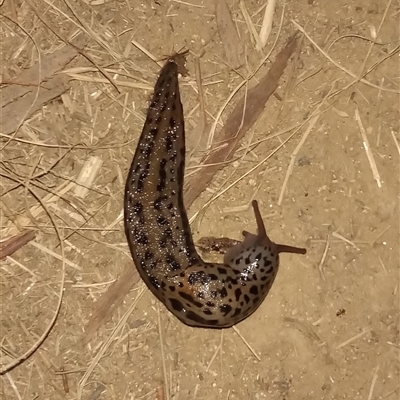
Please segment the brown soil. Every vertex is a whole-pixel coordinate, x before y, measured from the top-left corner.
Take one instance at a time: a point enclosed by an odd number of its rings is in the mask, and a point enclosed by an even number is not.
[[[375,0],[322,2],[304,0],[286,3],[282,27],[271,61],[295,30],[292,19],[302,26],[319,49],[304,36],[298,58],[289,63],[275,97],[271,97],[261,117],[246,135],[234,161],[214,177],[212,185],[189,208],[190,217],[200,210],[192,225],[195,240],[207,235],[239,238],[243,229],[254,231],[255,223],[249,202],[257,198],[272,240],[308,248],[307,256],[282,255],[280,272],[266,301],[254,314],[234,328],[222,331],[188,328],[171,315],[139,281],[88,346],[80,341],[96,301],[132,262],[125,239],[121,221],[124,181],[143,122],[151,91],[119,85],[120,93],[107,81],[89,81],[104,78],[81,54],[61,70],[74,68],[75,76],[68,75],[68,89],[30,116],[9,139],[1,137],[2,240],[24,228],[37,230],[35,240],[1,262],[1,363],[3,367],[17,359],[36,343],[54,316],[62,283],[63,265],[49,251],[62,255],[54,224],[63,240],[66,261],[64,295],[56,323],[43,344],[28,359],[1,377],[1,397],[5,399],[230,399],[384,399],[393,400],[400,397],[399,366],[399,51],[400,3]],[[215,17],[215,1],[46,1],[27,2],[2,2],[1,51],[3,82],[19,81],[21,72],[38,62],[38,48],[45,56],[63,48],[63,43],[37,16],[32,3],[43,20],[64,38],[87,41],[86,53],[115,80],[153,86],[160,67],[130,42],[134,39],[158,60],[183,48],[189,49],[188,65],[189,77],[181,79],[189,151],[199,139],[190,136],[200,121],[193,56],[200,55],[205,105],[210,125],[233,89],[255,68],[272,47],[279,31],[283,2],[278,2],[272,31],[263,55],[256,50],[237,0],[228,2],[247,62],[236,74],[227,64]],[[254,167],[292,134],[319,106],[322,112],[298,153],[280,205],[279,200],[291,156],[309,126],[308,120],[290,140],[259,167],[205,207],[209,200]],[[84,164],[91,156],[103,161],[89,194],[81,200],[73,187],[52,202],[43,200],[51,193],[61,193],[60,185],[75,182]],[[358,110],[380,178],[381,188],[374,177],[355,115]],[[258,33],[263,19],[263,3],[249,0],[244,4]],[[342,67],[356,75],[375,67],[358,84]],[[222,115],[222,124],[237,100],[237,96]],[[106,344],[117,326],[122,329]],[[190,167],[195,168],[198,158],[192,157]],[[96,359],[104,344],[107,351]],[[133,311],[122,319],[134,302]],[[3,122],[12,116],[3,113]],[[373,44],[374,31],[379,33]]]

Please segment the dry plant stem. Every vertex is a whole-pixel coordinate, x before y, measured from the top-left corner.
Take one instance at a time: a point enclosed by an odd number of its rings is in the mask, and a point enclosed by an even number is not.
[[[13,254],[16,251],[35,238],[35,231],[25,231],[4,241],[0,243],[0,259],[2,259]]]
[[[247,10],[246,5],[244,1],[240,0],[239,5],[242,14],[250,34],[250,39],[255,42],[257,51],[262,51],[263,46],[261,42],[260,37],[257,32],[250,16]]]
[[[312,118],[306,131],[290,157],[290,161],[288,169],[283,183],[278,201],[278,205],[280,206],[282,204],[284,195],[288,181],[293,171],[297,155],[308,137],[313,128],[318,120],[320,115],[317,115]],[[319,109],[315,110],[317,112],[318,110]],[[322,105],[324,101],[321,104]]]
[[[162,366],[164,379],[164,383],[166,396],[166,400],[170,400],[170,397],[168,383],[166,366],[164,348],[163,338],[162,327],[160,312],[160,306],[158,303],[157,307],[158,319],[158,325],[160,344],[161,356],[162,362]]]
[[[322,279],[324,281],[326,280],[325,277],[323,270],[323,265],[325,261],[329,249],[330,243],[330,236],[328,235],[323,253],[318,268],[319,271]]]
[[[246,346],[258,361],[261,361],[261,359],[255,351],[250,345],[248,342],[243,336],[240,332],[238,328],[236,326],[232,326],[233,329],[237,334]]]
[[[377,167],[372,151],[371,151],[367,135],[363,125],[361,119],[358,109],[356,109],[355,112],[355,118],[358,124],[359,128],[363,141],[363,145],[366,152],[368,161],[370,165],[372,171],[373,177],[377,183],[378,187],[381,188],[382,184],[381,185],[381,180]]]
[[[275,61],[266,75],[261,79],[259,84],[248,91],[247,98],[247,106],[244,117],[243,116],[245,97],[240,100],[228,118],[226,123],[223,129],[215,140],[219,143],[226,145],[217,150],[213,151],[202,159],[202,164],[215,164],[215,165],[200,169],[193,175],[186,186],[185,197],[185,204],[188,209],[193,202],[209,185],[213,177],[223,166],[216,164],[222,161],[226,161],[231,159],[241,140],[245,134],[256,121],[264,109],[267,101],[278,86],[279,79],[283,73],[290,57],[296,49],[297,40],[294,35],[287,43],[283,50],[279,53]],[[242,119],[243,118],[243,128],[238,132],[237,129]]]
[[[268,0],[266,8],[262,25],[259,36],[260,36],[260,43],[263,48],[266,44],[268,40],[272,27],[272,23],[275,10],[276,2],[276,0]],[[260,50],[262,49],[258,49],[256,50]]]
[[[368,400],[372,400],[373,396],[373,394],[375,386],[378,376],[379,364],[375,369],[373,378],[371,383],[370,392],[369,390]]]
[[[368,329],[364,329],[363,331],[347,340],[336,346],[336,350],[337,350],[351,343],[360,338],[366,334],[372,331],[372,328],[366,328]]]

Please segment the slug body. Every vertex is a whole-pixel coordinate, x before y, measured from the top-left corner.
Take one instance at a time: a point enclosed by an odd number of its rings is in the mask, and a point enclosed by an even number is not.
[[[257,309],[269,292],[278,271],[280,252],[305,254],[305,249],[275,244],[268,237],[256,201],[252,202],[258,229],[258,235],[243,232],[244,241],[228,250],[225,255],[223,264],[213,264],[204,262],[195,249],[183,200],[183,186],[185,159],[185,139],[184,118],[179,89],[178,70],[184,63],[184,56],[179,54],[169,58],[159,75],[147,116],[127,178],[124,202],[124,214],[125,232],[132,256],[141,277],[152,292],[179,320],[190,326],[214,328],[227,328],[246,318]]]

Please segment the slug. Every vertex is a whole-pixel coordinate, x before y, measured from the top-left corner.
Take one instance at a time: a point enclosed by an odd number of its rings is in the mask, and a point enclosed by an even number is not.
[[[306,249],[273,243],[268,236],[256,201],[252,201],[258,232],[257,236],[244,230],[244,240],[226,251],[223,264],[214,264],[203,261],[195,248],[183,199],[185,156],[185,138],[184,117],[179,88],[178,75],[185,63],[184,54],[176,54],[167,60],[159,75],[147,116],[127,178],[124,199],[124,218],[125,232],[133,260],[141,277],[153,294],[184,324],[195,327],[216,328],[227,328],[245,319],[256,310],[266,297],[275,279],[279,265],[279,252],[306,254]]]

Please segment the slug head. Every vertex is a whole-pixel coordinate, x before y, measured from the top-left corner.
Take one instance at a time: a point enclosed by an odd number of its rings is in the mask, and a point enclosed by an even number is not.
[[[228,249],[224,257],[225,264],[229,260],[235,257],[247,249],[256,247],[265,246],[269,247],[275,250],[277,254],[284,252],[288,253],[301,254],[306,254],[306,248],[300,248],[282,244],[277,244],[271,241],[266,232],[265,226],[256,200],[252,200],[252,204],[255,216],[257,227],[257,235],[251,233],[247,231],[242,232],[244,238],[243,242],[239,244]]]

